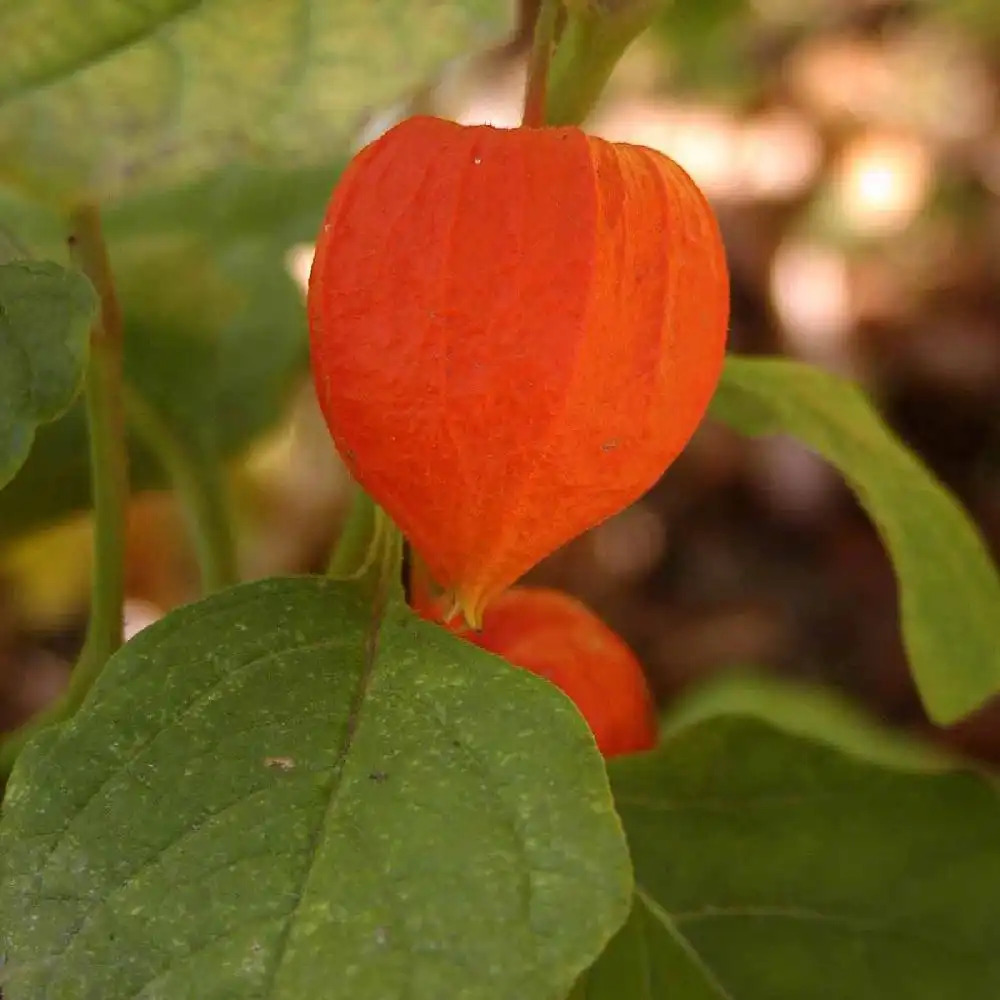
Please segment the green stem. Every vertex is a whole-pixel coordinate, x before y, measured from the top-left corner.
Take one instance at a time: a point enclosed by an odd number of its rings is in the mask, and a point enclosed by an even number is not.
[[[85,399],[89,432],[93,523],[93,562],[90,615],[84,644],[65,691],[57,700],[14,733],[8,735],[0,746],[0,775],[7,775],[24,744],[43,728],[66,719],[75,712],[109,658],[122,644],[128,491],[127,456],[122,392],[123,325],[96,205],[83,204],[70,213],[70,251],[75,264],[88,276],[98,293],[102,307],[91,329],[89,358],[85,384]]]
[[[651,24],[658,6],[658,0],[568,0],[568,17],[552,63],[547,106],[547,123],[554,126],[581,124],[594,108],[618,61],[635,38]]]
[[[375,603],[391,598],[405,600],[402,574],[404,541],[400,531],[385,512],[359,487],[330,560],[327,575],[336,580],[353,581],[369,591]]]
[[[129,491],[125,424],[122,390],[123,324],[102,232],[98,207],[86,203],[71,212],[71,257],[89,278],[100,296],[101,310],[92,330],[85,393],[90,445],[94,546],[90,617],[83,650],[73,671],[65,697],[67,715],[75,711],[106,662],[122,643],[128,495]]]
[[[547,121],[546,109],[548,74],[556,39],[557,26],[561,7],[561,0],[542,0],[535,25],[532,48],[529,57],[522,123],[523,127],[536,128],[544,126]]]
[[[124,391],[125,404],[131,426],[164,467],[178,496],[187,522],[200,572],[202,594],[208,594],[232,585],[238,581],[237,558],[231,518],[224,485],[218,469],[176,435],[166,420],[137,393],[126,385]]]
[[[372,564],[378,544],[378,509],[371,497],[357,486],[350,509],[330,558],[326,574],[334,579],[356,579],[365,573]]]
[[[383,607],[390,602],[405,602],[405,589],[403,577],[403,560],[405,541],[401,531],[381,508],[377,508],[377,517],[379,521],[378,533],[380,541],[377,599],[383,601]]]

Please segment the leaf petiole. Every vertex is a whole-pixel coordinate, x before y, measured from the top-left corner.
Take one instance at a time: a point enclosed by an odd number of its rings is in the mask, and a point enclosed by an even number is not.
[[[85,203],[70,212],[70,256],[97,289],[101,308],[91,330],[90,357],[85,386],[85,395],[89,433],[92,500],[94,512],[94,548],[91,611],[84,646],[63,697],[67,717],[77,708],[108,659],[122,644],[128,493],[128,466],[122,384],[123,350],[123,321],[115,290],[97,206]]]
[[[38,732],[73,715],[110,657],[122,645],[128,496],[128,471],[122,381],[123,326],[97,206],[83,203],[71,212],[69,244],[72,259],[91,282],[99,295],[100,309],[91,327],[89,360],[85,380],[85,397],[89,434],[93,524],[93,561],[91,611],[83,647],[63,694],[24,726],[7,736],[0,745],[0,777],[8,775],[22,747]]]

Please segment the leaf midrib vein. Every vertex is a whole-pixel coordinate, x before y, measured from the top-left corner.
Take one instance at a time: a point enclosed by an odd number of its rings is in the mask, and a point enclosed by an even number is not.
[[[363,663],[356,690],[344,729],[342,744],[325,790],[328,789],[329,799],[322,818],[310,838],[305,853],[314,860],[338,803],[343,785],[342,776],[360,722],[362,709],[373,677],[378,655],[382,624],[386,607],[385,592],[377,594],[372,604],[371,617],[365,638]],[[271,965],[261,996],[266,998],[272,995],[277,977],[282,967],[294,927],[301,913],[302,903],[306,896],[316,865],[310,863],[294,904],[279,935]]]

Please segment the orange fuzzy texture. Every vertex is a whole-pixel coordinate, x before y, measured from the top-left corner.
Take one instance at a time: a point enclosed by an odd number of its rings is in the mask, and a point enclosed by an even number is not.
[[[319,237],[307,296],[313,370],[319,401],[337,447],[353,475],[400,526],[434,577],[475,625],[489,601],[559,546],[627,506],[651,487],[684,447],[703,416],[721,374],[728,316],[728,277],[717,223],[704,197],[682,168],[652,149],[601,141],[573,128],[500,130],[419,117],[402,122],[357,154],[335,190]]]
[[[459,636],[553,683],[571,698],[591,728],[600,751],[606,757],[643,751],[655,746],[657,736],[654,706],[641,666],[626,643],[580,602],[561,592],[544,588],[516,587],[501,594],[486,607],[481,631],[476,632],[461,623],[448,626]],[[427,619],[441,622],[443,607],[422,599],[415,602],[418,611]]]

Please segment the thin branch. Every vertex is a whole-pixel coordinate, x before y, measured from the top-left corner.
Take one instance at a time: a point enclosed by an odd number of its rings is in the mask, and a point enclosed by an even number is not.
[[[90,279],[98,293],[102,309],[91,330],[90,355],[85,386],[89,438],[94,530],[94,550],[90,616],[84,646],[72,675],[66,697],[69,715],[80,703],[104,664],[122,643],[128,495],[128,468],[122,388],[123,324],[101,226],[99,211],[95,205],[83,204],[71,213],[70,253],[74,261]]]
[[[546,108],[549,67],[555,46],[561,4],[560,0],[542,0],[535,25],[533,45],[529,57],[522,123],[524,127],[538,128],[546,124]]]

